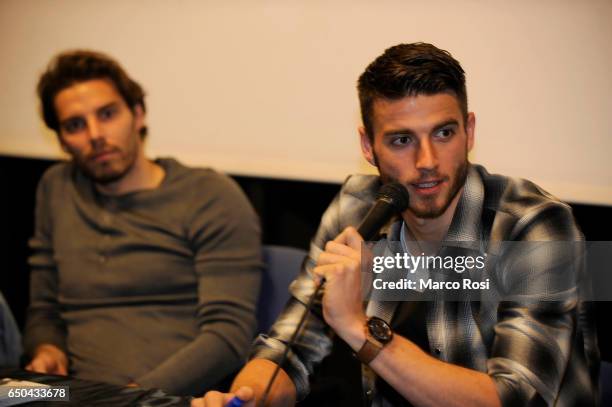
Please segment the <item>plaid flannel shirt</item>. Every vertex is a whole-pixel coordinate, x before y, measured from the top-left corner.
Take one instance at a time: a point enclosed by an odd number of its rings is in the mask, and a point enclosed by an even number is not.
[[[542,302],[501,301],[497,302],[443,301],[428,301],[426,323],[431,355],[443,361],[487,373],[494,380],[502,405],[586,406],[597,404],[597,379],[599,358],[592,312],[574,291],[558,301]],[[482,166],[470,165],[468,176],[445,241],[479,241],[487,243],[498,241],[582,241],[582,236],[575,223],[569,206],[559,201],[529,181],[489,174]],[[255,341],[251,358],[265,358],[279,363],[285,346],[294,331],[314,288],[311,271],[326,242],[339,234],[346,226],[357,226],[374,201],[380,184],[379,177],[358,175],[349,177],[323,216],[302,271],[290,287],[292,297],[268,334],[259,336]],[[283,367],[295,384],[299,401],[309,393],[309,378],[315,366],[331,352],[333,333],[323,320],[320,299],[306,322]],[[551,281],[546,276],[548,258],[569,255],[565,253],[550,253],[543,257],[534,252],[529,259],[533,264],[529,285],[547,284]],[[398,240],[399,220],[394,227],[392,223],[382,230],[383,239]],[[391,405],[376,393],[372,399],[375,406]],[[513,276],[505,276],[504,280],[511,280]]]

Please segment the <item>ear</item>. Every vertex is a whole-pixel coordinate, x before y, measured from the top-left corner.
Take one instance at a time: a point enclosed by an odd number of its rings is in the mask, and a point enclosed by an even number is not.
[[[468,152],[472,150],[474,144],[474,140],[476,120],[475,115],[473,112],[469,112],[467,118],[466,124],[467,146],[467,150]]]
[[[374,154],[372,142],[371,142],[366,130],[364,126],[359,126],[358,130],[360,137],[360,142],[363,158],[364,156],[365,160],[373,166],[377,166]]]
[[[141,129],[146,125],[145,120],[146,116],[142,106],[140,104],[136,104],[133,109],[134,120],[135,128],[136,128],[138,133],[140,133],[140,129]]]

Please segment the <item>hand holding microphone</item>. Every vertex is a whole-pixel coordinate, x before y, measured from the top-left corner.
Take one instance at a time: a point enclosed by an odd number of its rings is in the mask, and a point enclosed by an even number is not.
[[[361,331],[366,319],[362,306],[363,302],[361,282],[361,248],[364,240],[354,227],[347,227],[333,241],[329,241],[325,246],[325,251],[320,254],[316,267],[312,270],[320,285],[325,283],[325,290],[322,299],[322,309],[324,320],[339,336],[346,340],[344,332],[353,330],[357,325]]]
[[[361,345],[361,336],[366,319],[363,304],[361,277],[361,251],[364,240],[370,240],[376,236],[381,227],[385,225],[395,214],[403,212],[408,206],[408,196],[405,188],[399,183],[385,184],[379,191],[376,202],[371,208],[357,229],[350,227],[345,228],[334,240],[327,243],[317,262],[317,266],[313,269],[313,273],[322,280],[325,285],[325,292],[322,299],[323,315],[326,322],[342,339],[350,345]]]

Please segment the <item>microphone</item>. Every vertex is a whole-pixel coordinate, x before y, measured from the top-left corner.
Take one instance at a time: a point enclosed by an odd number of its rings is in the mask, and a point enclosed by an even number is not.
[[[407,209],[409,204],[409,196],[405,187],[398,182],[393,182],[382,186],[377,193],[377,198],[374,204],[370,209],[362,221],[357,230],[362,237],[366,241],[370,240],[375,237],[381,227],[390,220],[393,215],[400,213]]]
[[[370,240],[375,237],[381,227],[385,225],[394,215],[402,212],[408,208],[409,202],[409,195],[405,187],[398,182],[393,182],[384,185],[378,190],[376,201],[367,213],[358,227],[357,231],[362,237],[366,241]],[[304,312],[295,330],[286,346],[280,361],[277,365],[263,393],[261,406],[265,406],[268,397],[274,381],[278,374],[281,367],[285,362],[289,351],[292,348],[305,320],[307,315],[311,312],[313,306],[325,282],[324,278],[315,289],[307,304]]]

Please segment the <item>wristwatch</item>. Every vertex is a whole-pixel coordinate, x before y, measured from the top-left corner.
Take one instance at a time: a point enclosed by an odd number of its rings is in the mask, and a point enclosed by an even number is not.
[[[385,345],[391,341],[393,336],[393,332],[387,322],[377,317],[372,317],[367,320],[365,328],[366,332],[366,338],[365,342],[361,348],[356,354],[356,357],[363,363],[367,365],[375,358]]]

